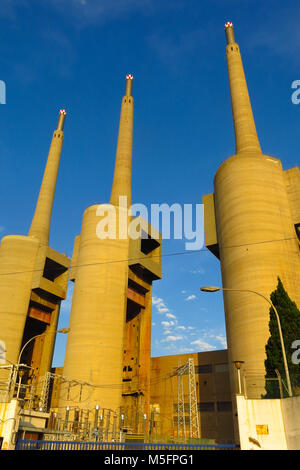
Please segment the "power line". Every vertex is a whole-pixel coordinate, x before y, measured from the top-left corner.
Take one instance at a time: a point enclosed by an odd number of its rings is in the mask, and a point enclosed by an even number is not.
[[[144,260],[146,258],[144,257],[140,257],[136,258],[129,258],[119,259],[107,261],[93,263],[89,263],[77,265],[72,265],[71,268],[77,268],[91,266],[110,264],[119,263],[124,263],[124,262],[128,263],[136,261]],[[209,252],[210,251],[206,249],[202,249],[200,250],[177,252],[171,253],[151,256],[151,259],[156,258],[175,256],[188,254],[195,253],[205,252]],[[39,272],[43,271],[43,269],[38,269],[34,270],[16,271],[4,273],[0,273],[0,277],[2,275],[8,275],[21,274]],[[49,268],[49,271],[54,270],[56,269],[54,268]]]
[[[144,257],[140,257],[136,258],[128,258],[112,260],[93,263],[89,263],[76,265],[71,265],[71,269],[77,268],[100,265],[119,263],[132,263],[135,261],[137,262],[146,258]],[[288,237],[280,239],[274,239],[257,242],[234,245],[223,246],[219,245],[219,249],[225,249],[256,245],[270,243],[286,241],[294,240],[298,241],[298,237]],[[156,255],[151,256],[151,259],[156,258],[163,258],[175,256],[179,256],[191,254],[209,253],[211,252],[207,248],[203,248],[198,250],[192,250]],[[16,271],[4,273],[0,273],[0,277],[1,276],[30,273],[40,272],[44,269],[38,269],[34,270]],[[49,268],[49,271],[56,269],[54,268]]]
[[[299,241],[297,237],[285,237],[287,238],[277,239],[268,240],[257,242],[249,243],[237,245],[231,245],[220,247],[223,248],[234,248],[239,247],[256,245],[261,244],[269,243],[274,242],[287,241],[294,240]]]

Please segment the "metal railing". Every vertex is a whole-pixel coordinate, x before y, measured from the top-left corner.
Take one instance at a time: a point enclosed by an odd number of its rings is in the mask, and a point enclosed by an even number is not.
[[[108,450],[117,451],[144,450],[148,451],[155,450],[164,450],[177,451],[184,450],[188,451],[197,450],[239,450],[238,446],[231,444],[179,444],[157,443],[139,443],[101,442],[90,442],[68,441],[58,441],[18,440],[16,446],[16,450],[29,450],[54,451],[61,450],[65,451],[80,450]]]

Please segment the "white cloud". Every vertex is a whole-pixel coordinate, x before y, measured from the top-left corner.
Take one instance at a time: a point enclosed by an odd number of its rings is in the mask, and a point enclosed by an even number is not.
[[[195,349],[194,348],[190,348],[182,347],[178,349],[178,353],[183,354],[187,353],[191,353],[195,351]]]
[[[161,323],[163,326],[164,327],[168,328],[175,325],[176,324],[172,321],[167,322],[169,321],[162,321]]]
[[[193,295],[190,295],[184,300],[188,301],[196,299],[196,295],[192,294]]]
[[[215,350],[216,348],[217,347],[206,342],[199,338],[199,339],[196,340],[190,343],[190,344],[198,346],[198,349],[201,351],[206,351]]]
[[[153,0],[116,0],[109,2],[106,0],[48,0],[48,4],[52,6],[63,15],[68,17],[69,20],[76,21],[76,27],[82,27],[90,25],[88,24],[102,23],[116,19],[123,19],[134,13],[149,14],[153,11],[154,5]]]
[[[288,9],[275,10],[269,19],[264,19],[263,23],[256,25],[255,32],[249,38],[249,45],[252,49],[267,48],[275,55],[286,58],[288,57],[294,59],[299,60],[299,56],[298,52],[300,43],[299,27],[298,20],[300,11],[299,10],[299,5],[295,5],[292,12]],[[279,30],[274,28],[274,24],[280,23],[282,25]]]
[[[191,269],[190,273],[195,274],[205,274],[205,270],[202,268],[198,268],[200,269],[192,270]]]
[[[188,292],[186,290],[182,290],[181,292],[182,294],[186,294]]]
[[[171,335],[167,336],[168,337],[164,340],[162,341],[170,342],[179,341],[177,340],[181,340],[184,338],[181,336],[176,336]]]
[[[166,306],[162,298],[153,297],[152,299],[152,303],[156,308],[159,314],[160,313],[169,313],[169,309]]]
[[[167,312],[166,317],[176,319],[176,316],[170,313],[168,313]]]
[[[149,44],[155,51],[162,62],[171,67],[173,71],[178,71],[179,63],[182,71],[182,62],[188,57],[196,50],[199,44],[207,44],[212,33],[210,29],[206,26],[206,29],[202,24],[202,28],[199,28],[193,31],[190,30],[181,34],[167,36],[156,32],[149,37]]]
[[[227,348],[227,341],[225,337],[220,335],[219,335],[215,337],[216,340],[220,342],[225,349]]]
[[[184,330],[186,330],[186,327],[184,326],[177,326],[177,329]]]

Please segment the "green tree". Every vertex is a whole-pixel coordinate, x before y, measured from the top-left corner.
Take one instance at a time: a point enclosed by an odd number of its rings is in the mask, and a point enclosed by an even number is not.
[[[295,340],[300,340],[300,312],[295,302],[291,300],[283,286],[282,282],[278,276],[278,284],[276,290],[272,292],[270,297],[273,304],[277,310],[280,320],[290,377],[292,387],[294,390],[300,387],[300,376],[299,365],[292,363],[292,354],[294,350],[290,347]],[[270,336],[265,348],[267,357],[265,361],[266,378],[277,378],[275,370],[278,370],[285,385],[283,392],[284,396],[288,396],[286,388],[286,377],[278,326],[276,315],[273,308],[271,306],[269,325]],[[263,398],[279,398],[279,385],[277,381],[271,380],[266,380],[266,394]]]

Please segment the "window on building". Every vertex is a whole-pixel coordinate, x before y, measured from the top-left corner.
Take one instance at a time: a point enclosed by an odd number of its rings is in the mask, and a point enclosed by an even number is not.
[[[212,373],[212,364],[207,364],[203,365],[196,365],[195,368],[195,373],[198,374],[208,373]]]
[[[225,402],[217,402],[217,411],[222,411],[231,412],[232,410],[232,402],[228,401],[223,401]]]
[[[215,367],[215,372],[228,372],[229,370],[229,368],[228,363],[225,363],[221,364],[216,364]]]
[[[214,402],[202,402],[198,404],[198,411],[203,412],[213,412],[215,411]]]

